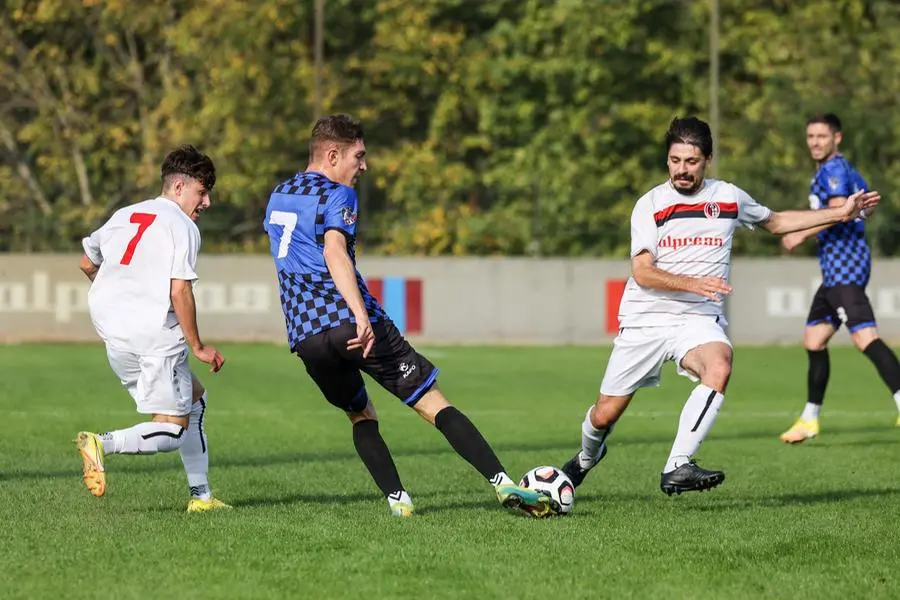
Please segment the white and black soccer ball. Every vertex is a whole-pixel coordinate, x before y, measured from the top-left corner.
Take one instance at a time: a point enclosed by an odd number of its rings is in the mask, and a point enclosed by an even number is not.
[[[568,514],[572,509],[574,502],[574,492],[575,488],[570,479],[558,468],[551,466],[539,466],[526,473],[521,479],[520,486],[542,493],[551,499],[551,507],[554,514],[559,515]]]

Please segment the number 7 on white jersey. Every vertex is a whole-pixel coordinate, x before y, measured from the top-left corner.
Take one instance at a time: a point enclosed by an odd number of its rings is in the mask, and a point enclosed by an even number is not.
[[[283,258],[287,256],[288,250],[293,232],[296,226],[298,218],[297,214],[293,212],[279,211],[273,210],[270,214],[269,225],[279,225],[284,227],[280,240],[277,258]]]

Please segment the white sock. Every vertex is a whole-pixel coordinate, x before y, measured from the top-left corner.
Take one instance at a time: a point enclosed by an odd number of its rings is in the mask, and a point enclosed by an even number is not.
[[[805,421],[810,421],[817,420],[819,416],[821,409],[822,405],[807,402],[803,411],[801,415],[801,419]],[[900,401],[898,401],[898,409],[900,409]]]
[[[392,509],[396,504],[403,503],[412,506],[412,502],[411,498],[405,490],[398,490],[398,491],[390,493],[387,498],[388,498],[389,505]]]
[[[667,462],[662,472],[667,473],[690,461],[691,457],[696,453],[713,424],[724,400],[724,395],[702,384],[694,389],[685,404],[680,417],[678,431]]]
[[[588,410],[582,425],[582,448],[579,454],[579,463],[581,468],[585,470],[592,468],[598,461],[605,446],[606,439],[613,429],[613,425],[600,429],[595,428],[592,424],[590,418],[593,408],[593,404]]]
[[[495,487],[502,485],[511,485],[515,483],[508,475],[506,472],[501,472],[496,474],[489,479],[490,483]]]
[[[897,406],[898,411],[900,411],[900,390],[893,395],[893,397]]]
[[[184,429],[175,423],[153,422],[152,421],[139,424],[127,429],[111,431],[101,435],[105,453],[110,454],[154,454],[158,452],[169,452],[179,448],[183,440]]]
[[[192,408],[189,419],[189,426],[185,432],[183,441],[179,449],[186,474],[191,497],[209,501],[211,493],[208,480],[209,463],[208,446],[203,425],[207,399],[207,395],[205,391],[199,401],[192,404]]]

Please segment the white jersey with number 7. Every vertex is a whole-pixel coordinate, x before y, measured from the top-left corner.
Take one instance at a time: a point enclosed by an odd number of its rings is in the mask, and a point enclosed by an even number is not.
[[[184,336],[173,310],[170,297],[171,279],[196,280],[196,262],[201,240],[197,226],[174,201],[161,196],[120,209],[100,228],[84,239],[82,243],[86,255],[99,269],[88,296],[90,315],[99,336],[111,347],[141,355],[162,356],[180,351],[184,344]]]

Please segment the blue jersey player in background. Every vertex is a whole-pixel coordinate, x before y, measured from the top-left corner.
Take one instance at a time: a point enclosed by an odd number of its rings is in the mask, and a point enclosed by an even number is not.
[[[830,373],[830,365],[827,347],[829,341],[842,323],[846,326],[856,347],[870,359],[892,394],[900,411],[900,363],[894,353],[878,336],[873,309],[865,290],[871,274],[871,253],[865,237],[865,213],[855,221],[789,234],[783,238],[784,247],[789,251],[814,234],[818,241],[818,257],[822,272],[822,283],[813,299],[804,336],[804,343],[809,359],[807,404],[802,414],[792,427],[780,436],[785,443],[800,443],[819,434],[819,416]],[[869,188],[866,181],[838,149],[842,136],[840,119],[834,114],[812,116],[807,122],[806,137],[811,156],[819,166],[812,180],[809,199],[812,209],[838,205],[856,191]],[[895,423],[900,426],[900,416]]]
[[[486,440],[464,414],[448,402],[436,385],[438,369],[407,342],[371,293],[356,268],[355,247],[359,210],[355,184],[367,168],[362,124],[343,114],[319,118],[312,132],[308,168],[275,187],[269,199],[264,222],[276,268],[290,348],[300,359],[327,401],[345,412],[351,421],[354,447],[396,516],[412,516],[413,502],[402,484],[391,455],[379,431],[376,411],[367,394],[361,372],[365,373],[432,424],[445,436],[451,446],[492,484],[502,505],[536,516],[550,513],[550,498],[514,484]]]

